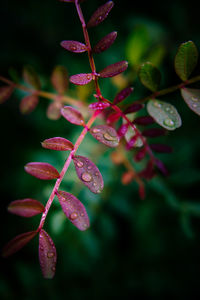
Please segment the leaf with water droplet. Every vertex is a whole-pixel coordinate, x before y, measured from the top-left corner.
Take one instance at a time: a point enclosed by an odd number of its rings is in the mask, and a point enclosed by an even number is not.
[[[103,78],[113,77],[125,71],[128,67],[128,62],[126,61],[121,61],[116,63],[115,63],[108,66],[99,72],[100,77]]]
[[[197,114],[200,115],[200,89],[182,88],[181,90],[181,94],[184,100],[190,109]]]
[[[112,32],[107,35],[99,41],[95,47],[94,47],[92,51],[97,54],[98,53],[100,53],[108,49],[114,42],[117,36],[117,32],[115,31],[113,32]]]
[[[56,66],[53,70],[53,71],[51,75],[51,82],[53,86],[58,93],[59,95],[63,95],[67,90],[68,86],[68,74],[67,69],[63,66]]]
[[[93,137],[102,143],[109,147],[117,147],[119,143],[119,138],[115,129],[114,128],[107,125],[99,125],[92,127],[90,131]]]
[[[114,2],[113,1],[109,1],[98,8],[92,15],[87,25],[88,28],[97,26],[98,25],[105,20],[109,13],[113,7],[114,6]]]
[[[54,150],[61,151],[70,151],[74,149],[74,147],[72,143],[68,140],[64,138],[60,137],[52,137],[54,138],[47,139],[45,140],[41,143],[43,148]]]
[[[38,96],[33,94],[31,95],[29,95],[25,97],[21,100],[19,108],[20,108],[20,112],[23,114],[28,114],[32,112],[36,107],[39,101]]]
[[[85,85],[92,81],[93,77],[93,74],[91,73],[79,73],[81,74],[72,75],[70,78],[70,82],[76,85]]]
[[[39,179],[43,180],[47,180],[56,179],[60,177],[60,175],[57,170],[53,166],[48,163],[38,162],[33,162],[26,164],[24,168],[27,173]]]
[[[39,258],[40,266],[42,271],[43,277],[47,279],[51,279],[53,278],[55,274],[57,258],[57,254],[55,246],[52,239],[51,238],[42,228],[39,234]]]
[[[157,91],[158,88],[160,84],[161,78],[161,74],[159,70],[151,63],[149,62],[145,62],[147,63],[142,64],[139,70],[139,71],[138,75],[141,82],[145,87],[154,92]]]
[[[181,117],[176,109],[172,104],[157,100],[149,100],[148,104],[147,105],[147,110],[148,112],[154,119],[159,125],[169,130],[174,130],[182,125]]]
[[[37,231],[30,231],[32,232],[27,232],[19,235],[14,238],[10,241],[3,247],[2,254],[3,257],[7,257],[13,254],[18,251],[26,245],[37,233]]]
[[[114,99],[113,104],[115,104],[115,105],[121,102],[125,99],[133,92],[133,88],[132,87],[128,87],[124,89],[117,94]]]
[[[178,76],[184,81],[186,81],[189,77],[196,66],[198,59],[198,51],[196,46],[193,41],[187,41],[189,42],[182,43],[179,47],[177,53],[175,57],[175,70]]]
[[[143,146],[143,142],[141,138],[139,137],[138,136],[135,141],[135,137],[131,142],[131,140],[135,135],[136,137],[136,133],[133,127],[129,126],[129,127],[124,137],[127,142],[127,150],[131,149],[133,147],[139,147]],[[134,119],[135,115],[136,114],[132,113],[127,115],[128,118],[131,122]],[[125,125],[127,121],[123,119],[122,121]],[[129,145],[129,141],[130,143],[130,148]]]
[[[85,208],[83,204],[73,195],[69,193],[62,191],[58,191],[57,194],[56,194],[59,200],[61,206],[66,216],[72,223],[74,225],[80,230],[83,231],[89,228],[90,224],[89,223],[89,219]]]
[[[65,49],[71,52],[78,53],[82,53],[86,51],[87,51],[87,49],[86,45],[77,41],[71,40],[65,40],[61,42],[61,46]]]
[[[13,92],[14,88],[13,86],[4,86],[0,87],[0,104],[4,102],[10,98]]]
[[[26,198],[28,199],[16,200],[11,202],[8,207],[8,211],[19,216],[26,217],[30,217],[34,216],[43,212],[45,208],[44,207],[39,201],[30,198]]]
[[[59,119],[61,115],[61,111],[62,105],[60,102],[55,101],[51,103],[50,103],[47,109],[47,117],[52,120],[57,120]]]
[[[80,125],[83,126],[84,124],[84,119],[81,113],[76,109],[70,106],[64,106],[61,111],[62,116],[71,123],[76,125]]]
[[[80,180],[94,193],[100,193],[103,189],[104,184],[102,176],[99,170],[95,164],[87,158],[83,156],[75,156],[74,155],[73,160],[76,170],[77,175]]]
[[[30,66],[28,65],[24,67],[23,72],[23,77],[25,82],[26,82],[37,90],[40,90],[41,86],[40,80],[37,74],[32,66]]]
[[[103,110],[108,107],[110,106],[110,104],[106,102],[102,102],[101,100],[101,102],[99,101],[100,102],[91,103],[89,106],[90,109],[97,110]]]

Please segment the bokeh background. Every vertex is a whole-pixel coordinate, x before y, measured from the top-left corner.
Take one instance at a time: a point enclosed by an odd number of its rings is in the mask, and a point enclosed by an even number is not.
[[[170,171],[170,177],[164,178],[160,173],[150,182],[146,182],[147,196],[143,202],[139,199],[136,182],[124,186],[121,182],[121,177],[125,169],[121,166],[114,166],[110,158],[111,150],[101,146],[89,136],[84,141],[78,153],[90,157],[98,166],[104,178],[105,188],[102,194],[94,195],[77,181],[73,167],[69,169],[61,188],[74,193],[85,205],[91,220],[91,228],[85,232],[80,232],[67,221],[56,199],[49,213],[45,228],[51,236],[57,248],[58,256],[56,277],[51,281],[43,279],[39,267],[37,250],[38,242],[36,238],[22,250],[8,259],[0,259],[0,299],[7,299],[92,299],[141,299],[162,299],[167,296],[175,296],[184,299],[193,299],[200,291],[200,199],[199,195],[200,167],[199,117],[189,110],[177,92],[161,98],[175,105],[183,120],[183,126],[160,140],[172,146],[174,150],[173,154],[158,155],[165,163]],[[97,68],[102,69],[107,65],[123,59],[129,59],[130,80],[135,88],[131,101],[148,94],[147,90],[143,88],[136,77],[136,71],[139,64],[146,60],[150,60],[160,68],[162,76],[161,89],[180,82],[175,73],[173,65],[174,56],[180,43],[192,39],[200,49],[200,24],[199,13],[195,2],[179,0],[169,1],[145,1],[116,0],[115,5],[108,19],[98,27],[90,30],[92,45],[106,34],[114,30],[118,31],[117,41],[108,51],[96,57]],[[33,1],[35,0],[17,1],[11,0],[0,3],[1,46],[0,51],[0,74],[21,79],[21,72],[24,65],[32,65],[37,71],[46,90],[53,91],[50,82],[50,75],[55,65],[65,65],[70,75],[89,71],[87,56],[68,53],[60,47],[60,41],[67,39],[83,40],[81,27],[73,5],[53,0]],[[19,113],[19,101],[23,94],[17,91],[11,99],[0,106],[1,146],[1,200],[0,204],[1,220],[1,247],[15,235],[34,229],[40,220],[38,216],[28,220],[8,214],[6,207],[10,201],[27,197],[35,198],[46,204],[53,182],[42,182],[25,173],[23,167],[28,161],[45,161],[51,163],[60,170],[66,155],[42,149],[39,143],[48,137],[63,136],[75,142],[80,130],[63,119],[56,121],[48,120],[45,114],[49,101],[42,98],[39,105],[31,115],[24,116]],[[100,82],[104,94],[112,100],[121,83],[105,79]],[[87,20],[95,9],[105,1],[89,0],[82,4],[84,14]],[[69,95],[84,95],[70,84]],[[193,74],[199,74],[199,63]],[[132,162],[132,152],[127,155]]]

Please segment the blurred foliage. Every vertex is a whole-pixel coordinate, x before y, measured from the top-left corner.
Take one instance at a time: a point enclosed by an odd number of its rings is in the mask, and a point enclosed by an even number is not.
[[[75,194],[85,205],[91,219],[91,228],[85,232],[79,232],[71,223],[66,220],[56,199],[50,211],[45,225],[54,241],[57,248],[58,256],[57,272],[54,281],[43,280],[39,267],[36,238],[23,250],[6,261],[1,258],[0,291],[1,299],[66,299],[128,299],[135,296],[151,299],[167,296],[177,296],[183,299],[191,299],[195,293],[199,294],[200,266],[199,252],[200,248],[199,230],[200,226],[200,201],[199,196],[200,166],[199,118],[189,110],[177,92],[161,98],[175,104],[183,120],[183,126],[167,136],[157,139],[167,143],[174,148],[173,154],[160,155],[172,174],[166,179],[159,175],[147,184],[147,198],[143,201],[139,200],[136,182],[124,187],[119,180],[125,170],[122,166],[114,166],[110,158],[111,150],[101,145],[88,134],[77,154],[88,156],[97,164],[102,173],[106,186],[102,194],[94,195],[77,180],[73,166],[69,169],[62,184],[61,188]],[[192,39],[200,49],[199,22],[199,13],[192,1],[177,0],[164,2],[154,0],[149,3],[124,1],[117,1],[110,17],[100,26],[91,30],[91,40],[93,45],[106,34],[114,30],[118,31],[117,41],[108,51],[96,57],[97,68],[102,69],[107,65],[126,58],[130,61],[129,72],[126,73],[130,82],[137,87],[128,101],[147,95],[146,89],[141,88],[136,75],[139,65],[147,60],[151,61],[161,70],[162,76],[161,86],[166,87],[179,82],[174,70],[173,61],[179,43]],[[86,56],[69,53],[62,49],[59,44],[63,39],[75,39],[83,41],[81,27],[72,4],[67,4],[56,1],[36,1],[30,0],[17,2],[12,0],[2,2],[0,11],[1,39],[1,53],[0,57],[1,75],[19,79],[23,66],[27,64],[33,65],[40,75],[43,87],[50,90],[50,74],[55,64],[64,65],[68,70],[70,75],[90,70]],[[37,216],[29,220],[25,220],[7,213],[6,208],[10,201],[27,197],[33,197],[45,204],[52,189],[52,183],[40,181],[24,173],[23,166],[30,161],[43,161],[52,163],[59,171],[65,159],[65,154],[42,149],[39,142],[54,136],[61,136],[75,142],[81,129],[68,123],[62,118],[56,122],[46,118],[47,100],[42,98],[35,112],[28,116],[20,115],[18,105],[20,97],[19,91],[6,103],[0,107],[1,136],[1,224],[2,231],[1,246],[16,234],[34,229],[41,218]],[[114,80],[106,79],[100,82],[104,96],[112,99],[123,83],[123,78]],[[82,4],[86,20],[102,1],[87,0]],[[80,90],[70,85],[70,93],[92,101],[91,93],[86,89]],[[133,157],[129,152],[129,160]]]

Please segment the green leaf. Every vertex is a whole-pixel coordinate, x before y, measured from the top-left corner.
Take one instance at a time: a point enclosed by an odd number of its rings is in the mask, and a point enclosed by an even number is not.
[[[175,70],[178,76],[184,81],[186,81],[194,69],[197,63],[198,59],[198,51],[196,45],[191,41],[187,41],[189,42],[182,43],[179,47],[179,48],[175,57]]]
[[[28,65],[26,65],[23,70],[23,75],[24,81],[33,87],[37,90],[40,90],[41,86],[40,80],[39,77],[32,66]]]
[[[151,63],[149,62],[145,62],[145,63],[141,65],[138,75],[141,82],[145,87],[154,92],[157,90],[160,84],[161,78],[161,74],[159,70]]]
[[[151,116],[152,116],[159,125],[169,130],[174,130],[182,125],[181,117],[180,116],[178,112],[174,106],[170,104],[156,99],[157,100],[149,100],[149,101],[147,105],[147,110],[150,115]]]
[[[184,100],[190,109],[194,112],[200,116],[200,89],[183,88],[182,90],[181,88],[181,94]]]

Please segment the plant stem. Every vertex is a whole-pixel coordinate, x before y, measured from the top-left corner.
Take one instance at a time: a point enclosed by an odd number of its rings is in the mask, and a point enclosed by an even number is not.
[[[59,187],[70,164],[75,154],[86,135],[89,129],[92,125],[97,117],[99,113],[99,111],[96,111],[88,121],[85,127],[82,131],[76,142],[74,146],[74,148],[70,153],[66,161],[60,174],[60,176],[57,180],[55,184],[51,194],[47,202],[45,207],[45,211],[43,212],[39,226],[37,230],[38,232],[43,228],[46,217],[53,201],[56,193],[58,192]]]

